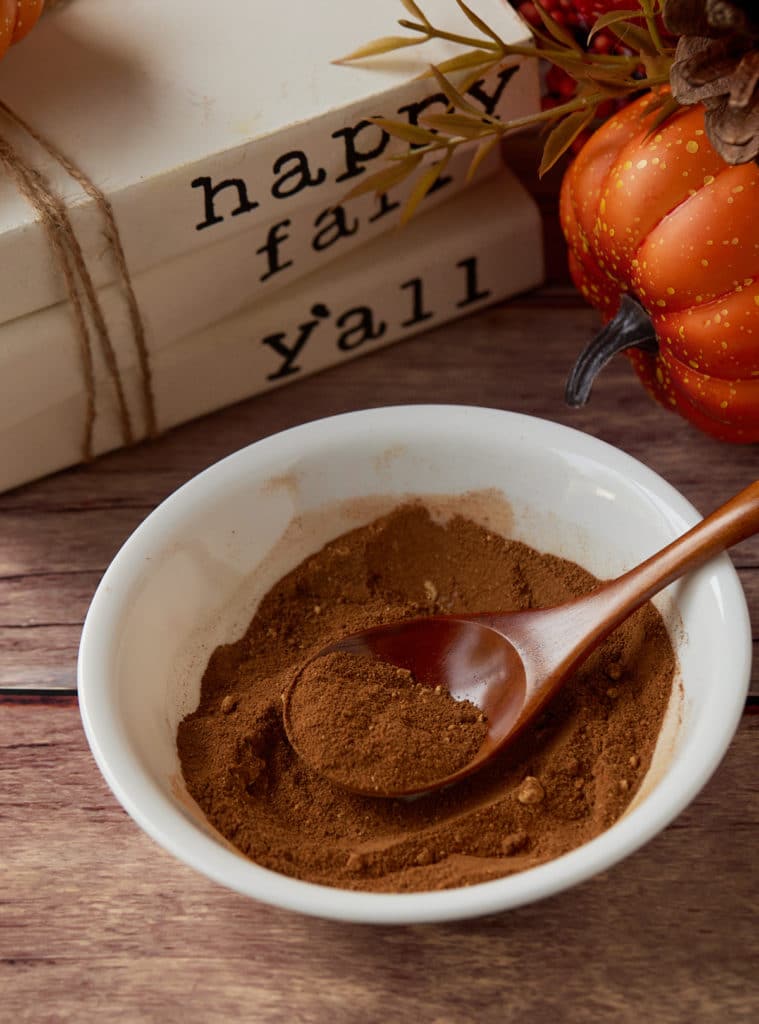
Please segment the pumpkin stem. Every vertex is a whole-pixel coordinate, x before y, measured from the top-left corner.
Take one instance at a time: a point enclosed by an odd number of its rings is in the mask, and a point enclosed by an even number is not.
[[[565,401],[574,408],[587,403],[596,376],[615,355],[624,350],[635,347],[654,353],[658,351],[658,342],[650,317],[638,301],[626,292],[622,297],[616,314],[591,341],[579,356],[572,369],[565,388]]]

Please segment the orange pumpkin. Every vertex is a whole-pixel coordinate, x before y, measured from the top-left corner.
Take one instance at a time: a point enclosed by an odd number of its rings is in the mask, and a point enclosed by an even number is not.
[[[9,46],[25,37],[38,20],[44,7],[44,0],[0,0],[0,58],[4,55]]]
[[[585,297],[601,311],[608,325],[582,356],[568,387],[568,400],[579,405],[589,391],[590,378],[615,351],[625,349],[644,385],[656,399],[715,437],[735,442],[759,442],[759,168],[754,164],[728,166],[711,147],[705,134],[703,107],[684,107],[652,129],[654,97],[649,93],[612,116],[585,144],[565,175],[561,191],[561,223],[569,248],[570,273]]]

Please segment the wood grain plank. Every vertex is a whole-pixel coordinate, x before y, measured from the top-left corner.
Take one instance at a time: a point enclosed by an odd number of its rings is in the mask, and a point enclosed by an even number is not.
[[[408,928],[368,928],[308,919],[258,904],[213,885],[160,850],[124,814],[106,788],[88,752],[75,706],[53,702],[43,708],[5,700],[0,711],[0,854],[4,880],[0,901],[0,985],[3,1020],[82,1021],[94,1019],[215,1023],[240,1019],[288,1024],[379,1024],[387,1021],[486,1024],[525,1019],[539,1024],[636,1023],[647,1019],[659,1024],[754,1021],[759,1010],[759,983],[756,972],[755,839],[759,825],[759,795],[754,768],[759,714],[747,715],[721,767],[703,793],[664,833],[619,866],[572,890],[533,906],[471,922]]]
[[[63,573],[41,573],[7,577],[0,581],[0,688],[76,690],[76,661],[81,628],[89,603],[101,576],[101,572],[71,571]]]
[[[32,574],[6,577],[0,581],[0,628],[31,628],[53,624],[81,625],[93,593],[101,576],[100,571],[80,571],[70,570],[66,572],[40,572]]]
[[[62,572],[70,569],[92,571],[103,571],[126,538],[144,518],[150,508],[129,508],[117,507],[74,511],[58,510],[52,515],[33,516],[27,511],[0,511],[0,534],[6,541],[0,549],[0,577],[13,576],[17,577],[25,573]]]
[[[50,625],[16,628],[0,627],[0,688],[17,690],[56,689],[71,691],[76,690],[76,662],[82,624],[68,625]]]

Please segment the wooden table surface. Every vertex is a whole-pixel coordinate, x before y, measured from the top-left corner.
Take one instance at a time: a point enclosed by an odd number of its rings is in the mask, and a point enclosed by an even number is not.
[[[478,1024],[493,1022],[739,1022],[759,1019],[759,960],[756,940],[759,702],[759,669],[755,666],[744,718],[725,760],[701,795],[664,833],[614,869],[562,895],[507,914],[452,925],[399,928],[360,927],[314,920],[258,904],[220,888],[177,862],[140,832],[110,794],[89,753],[80,724],[75,691],[75,660],[82,620],[96,584],[120,544],[158,502],[200,469],[258,438],[314,418],[387,403],[451,402],[529,412],[579,428],[623,448],[671,481],[704,513],[757,475],[757,447],[727,447],[700,435],[645,396],[624,359],[617,360],[598,381],[591,406],[576,412],[562,405],[563,382],[574,355],[598,322],[562,280],[549,201],[547,223],[552,259],[546,288],[185,426],[157,440],[0,496],[0,824],[0,1021],[223,1021]],[[755,640],[759,633],[759,536],[733,551],[751,610]]]

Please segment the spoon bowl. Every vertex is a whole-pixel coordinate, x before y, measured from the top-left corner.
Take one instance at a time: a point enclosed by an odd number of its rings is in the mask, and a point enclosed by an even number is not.
[[[417,683],[431,687],[442,686],[457,700],[467,700],[483,711],[489,729],[474,757],[460,770],[445,776],[442,784],[449,785],[475,772],[499,750],[505,739],[515,731],[526,705],[526,677],[524,664],[518,652],[504,634],[490,624],[490,616],[440,615],[402,621],[352,634],[322,649],[308,664],[330,654],[339,653],[373,657],[410,672]],[[286,693],[283,719],[290,743],[303,756],[298,729],[291,711],[292,699],[302,674],[302,668]],[[410,796],[437,787],[426,782],[400,788],[366,789],[358,785],[351,785],[351,791],[364,795]],[[345,783],[322,765],[319,770],[339,785]]]
[[[432,781],[413,780],[403,785],[383,783],[380,764],[376,776],[380,783],[370,791],[350,784],[347,788],[364,795],[387,797],[409,796],[450,785],[478,770],[506,747],[570,678],[579,664],[625,619],[666,586],[715,555],[759,531],[759,483],[758,479],[682,536],[627,573],[596,588],[591,593],[555,607],[512,612],[433,616],[382,625],[348,636],[323,648],[309,664],[327,655],[339,652],[375,658],[410,672],[419,685],[445,688],[455,700],[468,700],[485,714],[488,730],[475,754],[465,765]],[[284,723],[289,741],[299,755],[308,761],[292,712],[292,700],[303,671],[295,676],[285,696]],[[344,779],[321,765],[311,766],[345,788]]]

